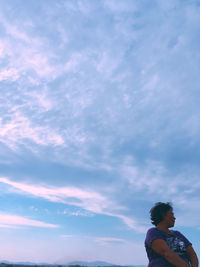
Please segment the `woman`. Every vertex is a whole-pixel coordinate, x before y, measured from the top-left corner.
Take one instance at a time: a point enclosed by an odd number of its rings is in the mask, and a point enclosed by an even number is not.
[[[178,231],[173,231],[168,229],[173,227],[175,223],[175,219],[172,207],[170,203],[166,203],[158,202],[154,206],[150,211],[151,218],[152,224],[156,226],[149,229],[146,236],[145,242],[145,246],[147,254],[149,261],[148,267],[188,267],[190,266],[194,267],[198,267],[198,259],[196,254],[189,240],[183,235]]]

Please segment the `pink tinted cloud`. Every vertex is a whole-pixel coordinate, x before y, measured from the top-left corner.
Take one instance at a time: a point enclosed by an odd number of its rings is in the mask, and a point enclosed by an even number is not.
[[[56,228],[59,226],[57,225],[51,224],[36,220],[34,220],[24,217],[16,215],[4,213],[0,213],[0,220],[1,222],[0,227],[13,228],[17,228],[17,226],[30,226],[37,227],[52,228]]]
[[[98,237],[94,240],[101,245],[103,245],[103,246],[108,244],[111,243],[124,243],[125,241],[124,239],[109,237]]]
[[[20,193],[27,194],[46,199],[53,202],[64,203],[76,206],[86,210],[93,213],[105,215],[114,217],[118,218],[124,222],[129,228],[133,229],[138,232],[145,232],[147,229],[141,226],[133,219],[129,217],[119,213],[116,210],[116,204],[111,201],[106,197],[96,192],[91,190],[81,189],[74,187],[56,187],[40,185],[36,185],[19,182],[15,182],[5,177],[1,177],[0,182],[11,186],[10,191],[12,190],[16,193]]]
[[[28,139],[37,144],[46,146],[48,145],[59,146],[64,145],[64,141],[61,135],[60,135],[53,130],[47,127],[41,126],[34,125],[36,126],[34,126],[29,118],[25,116],[18,111],[17,111],[15,112],[14,112],[11,120],[5,123],[0,118],[0,141],[10,147],[13,148],[17,147],[18,144],[23,142]]]
[[[17,182],[12,181],[7,178],[1,176],[0,181],[1,183],[7,184],[18,190],[22,192],[47,199],[54,202],[60,202],[64,203],[69,202],[77,203],[78,206],[81,206],[81,203],[73,200],[70,200],[71,198],[79,200],[83,202],[88,200],[90,200],[93,202],[97,201],[100,202],[104,200],[104,197],[99,194],[95,192],[85,190],[73,187],[52,187],[36,185]],[[92,206],[95,207],[95,205]]]
[[[18,71],[14,68],[9,68],[11,69],[5,69],[1,71],[0,72],[0,81],[8,80],[12,81],[16,81],[19,77],[19,75]]]

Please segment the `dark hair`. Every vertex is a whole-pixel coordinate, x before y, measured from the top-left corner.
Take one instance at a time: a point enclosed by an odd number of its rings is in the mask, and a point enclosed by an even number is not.
[[[161,202],[157,202],[151,209],[150,211],[150,215],[152,224],[156,226],[157,225],[162,221],[167,213],[170,209],[174,209],[172,208],[172,204],[170,202],[164,203]]]

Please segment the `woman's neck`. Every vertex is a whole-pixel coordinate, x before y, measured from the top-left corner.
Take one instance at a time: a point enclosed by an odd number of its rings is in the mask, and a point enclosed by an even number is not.
[[[156,227],[156,228],[165,232],[169,234],[172,234],[172,230],[171,232],[168,227],[164,225],[160,224],[159,223]]]

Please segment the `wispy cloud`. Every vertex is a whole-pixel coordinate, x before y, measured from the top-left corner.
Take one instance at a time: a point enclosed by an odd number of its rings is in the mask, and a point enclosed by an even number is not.
[[[89,217],[93,217],[94,215],[94,213],[86,211],[87,210],[75,210],[77,211],[73,211],[68,214],[71,216],[80,216]]]
[[[127,242],[123,239],[111,237],[97,237],[96,240],[96,242],[102,245],[106,245],[112,243],[122,243]]]
[[[17,182],[14,182],[6,178],[0,178],[0,182],[10,185],[18,190],[22,193],[26,193],[39,197],[45,198],[51,201],[62,202],[64,203],[69,199],[69,202],[74,201],[70,199],[75,199],[84,201],[87,200],[92,200],[98,202],[105,200],[104,197],[99,194],[95,192],[84,190],[79,189],[75,187],[60,187],[60,188],[44,186],[29,184]]]
[[[103,195],[92,190],[81,189],[76,187],[56,187],[44,185],[37,185],[11,181],[11,180],[5,177],[1,177],[0,180],[1,183],[11,186],[10,191],[14,193],[23,194],[27,194],[30,196],[34,196],[43,198],[53,202],[64,203],[78,207],[80,207],[88,212],[110,216],[119,218],[130,228],[136,231],[141,232],[145,232],[146,228],[138,224],[135,220],[128,216],[122,214],[117,210],[124,209],[123,206],[117,207],[115,203],[108,198]],[[78,216],[82,215],[86,215],[86,213],[83,214],[79,212],[72,214]]]
[[[12,82],[17,80],[19,77],[19,75],[16,69],[12,68],[14,69],[10,68],[12,69],[5,69],[0,72],[0,81],[4,81],[8,80],[12,81]]]
[[[6,144],[9,147],[13,148],[17,148],[19,144],[23,144],[25,140],[29,140],[39,145],[49,145],[50,143],[55,146],[59,145],[57,146],[63,145],[63,140],[61,136],[47,127],[37,126],[38,125],[33,126],[33,125],[29,118],[25,116],[18,111],[17,111],[12,114],[12,118],[7,122],[3,122],[1,118],[0,121],[0,138],[1,142]]]
[[[20,226],[38,227],[47,228],[55,228],[59,227],[58,225],[46,223],[41,221],[30,219],[29,218],[16,215],[4,213],[0,213],[0,220],[1,222],[0,227],[7,228],[16,228]]]
[[[35,36],[30,36],[30,34],[26,32],[25,28],[21,24],[16,25],[11,24],[7,19],[6,20],[1,12],[0,17],[1,23],[5,30],[5,34],[2,39],[2,49],[5,51],[3,57],[6,56],[10,59],[8,63],[9,68],[14,68],[16,80],[23,77],[26,72],[27,75],[30,71],[34,71],[38,77],[49,78],[51,75],[51,80],[57,72],[55,66],[49,62],[49,58],[53,56],[51,52],[45,45],[44,38]],[[8,80],[13,79],[8,72],[7,77],[5,74],[3,78],[7,78]],[[45,47],[47,48],[45,52]]]
[[[116,243],[117,244],[122,243],[126,243],[127,241],[125,239],[113,237],[104,237],[88,236],[85,235],[83,236],[70,235],[64,234],[66,235],[61,235],[62,238],[80,238],[88,240],[91,240],[103,246],[104,245],[112,244]]]

